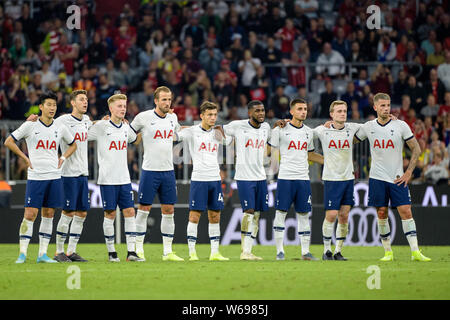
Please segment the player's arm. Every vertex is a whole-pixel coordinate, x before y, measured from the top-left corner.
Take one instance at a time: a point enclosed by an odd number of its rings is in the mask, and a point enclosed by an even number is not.
[[[273,129],[277,127],[278,127],[282,128],[286,126],[286,124],[290,122],[290,119],[280,119],[282,120],[277,120],[273,125]]]
[[[139,145],[142,141],[142,133],[140,132],[139,131],[136,135],[136,140],[132,143],[135,145]]]
[[[10,136],[5,140],[4,145],[15,154],[24,160],[27,164],[27,166],[33,169],[30,159],[22,152],[15,142],[14,138],[11,136]]]
[[[59,158],[58,167],[59,168],[61,168],[62,165],[65,160],[66,159],[70,157],[76,150],[77,149],[77,145],[74,141],[72,144],[70,144],[68,148],[64,154]]]
[[[418,159],[419,158],[421,153],[420,146],[418,142],[415,137],[412,137],[412,138],[406,141],[407,145],[411,149],[412,153],[411,159],[410,159],[408,167],[403,175],[399,178],[395,180],[394,179],[394,183],[400,186],[404,183],[405,188],[411,179],[412,175],[412,174],[416,166]]]
[[[317,153],[312,151],[311,151],[309,152],[308,153],[308,161],[316,162],[317,163],[323,165],[324,163],[324,159],[323,155]]]

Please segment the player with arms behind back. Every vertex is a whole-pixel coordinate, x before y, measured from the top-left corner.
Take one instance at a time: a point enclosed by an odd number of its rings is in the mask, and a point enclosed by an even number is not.
[[[120,262],[114,244],[115,239],[114,230],[114,223],[117,205],[123,211],[125,231],[127,247],[127,261],[142,261],[135,252],[135,237],[136,233],[135,214],[133,195],[127,161],[127,143],[133,143],[137,144],[141,141],[128,124],[123,122],[126,112],[127,97],[123,94],[115,94],[107,100],[111,116],[110,120],[100,120],[94,125],[90,127],[88,134],[88,141],[97,141],[97,150],[99,170],[98,183],[100,187],[104,213],[103,231],[108,252],[109,261],[114,262]]]
[[[419,251],[415,222],[412,216],[410,192],[407,185],[410,180],[418,158],[421,152],[420,147],[409,126],[402,120],[390,120],[390,106],[391,100],[388,94],[378,93],[374,96],[374,108],[377,113],[377,119],[364,123],[354,137],[361,141],[368,138],[372,157],[369,176],[369,206],[376,207],[378,218],[378,227],[385,253],[381,261],[392,261],[394,257],[390,241],[390,229],[388,219],[388,205],[390,200],[392,207],[396,207],[401,218],[403,230],[408,241],[412,252],[411,260],[420,261],[431,261]],[[403,172],[403,148],[405,141],[412,151],[412,156],[407,170]]]
[[[138,194],[138,208],[136,218],[136,226],[137,230],[136,243],[136,248],[138,256],[145,260],[143,244],[147,228],[147,219],[153,203],[156,194],[158,194],[159,200],[161,204],[161,223],[160,228],[163,240],[163,255],[162,259],[165,261],[183,261],[183,259],[177,256],[172,250],[172,245],[175,227],[174,218],[174,205],[177,199],[176,188],[176,182],[173,164],[173,151],[172,151],[174,135],[180,128],[176,115],[170,112],[173,95],[169,88],[162,86],[155,89],[154,98],[155,108],[151,110],[140,112],[134,119],[130,125],[133,130],[142,133],[142,137],[144,152]]]
[[[265,109],[263,103],[257,100],[254,100],[247,103],[249,119],[233,121],[223,127],[224,132],[228,136],[234,137],[236,154],[236,171],[234,179],[237,181],[238,192],[243,212],[244,212],[241,224],[241,260],[262,260],[262,258],[255,256],[252,252],[252,246],[258,232],[260,212],[268,210],[268,193],[266,177],[266,173],[264,167],[264,157],[266,150],[266,144],[270,136],[270,128],[269,124],[264,122],[265,118]]]
[[[229,259],[222,256],[219,251],[220,235],[220,212],[224,206],[220,173],[218,158],[218,154],[220,147],[226,140],[220,131],[213,129],[217,118],[218,106],[214,103],[205,100],[200,107],[200,117],[202,121],[200,125],[196,125],[182,130],[177,134],[178,141],[185,141],[189,148],[193,162],[193,170],[191,178],[189,201],[189,220],[187,228],[187,236],[189,251],[190,261],[195,261],[199,260],[195,248],[197,238],[198,224],[202,212],[208,210],[209,225],[208,229],[211,246],[210,261],[227,261]]]
[[[286,125],[282,127],[275,127],[272,131],[269,143],[270,147],[279,149],[281,157],[277,183],[276,204],[276,212],[273,227],[275,233],[275,237],[277,253],[276,260],[285,260],[285,255],[283,245],[285,230],[285,219],[288,211],[293,203],[297,215],[298,227],[298,232],[300,239],[302,253],[301,256],[303,260],[318,260],[309,251],[311,233],[311,229],[308,215],[311,210],[311,187],[309,177],[309,160],[323,164],[323,156],[314,152],[313,133],[312,129],[303,124],[307,114],[307,103],[302,99],[293,99],[290,104],[290,112],[292,116],[292,120]],[[271,155],[278,159],[277,153],[275,152]]]
[[[26,162],[28,166],[27,184],[25,198],[25,210],[19,233],[20,253],[16,263],[22,263],[26,262],[27,249],[33,233],[33,225],[40,208],[41,210],[41,222],[39,230],[39,248],[38,263],[58,263],[47,256],[48,245],[52,235],[55,208],[62,208],[63,191],[61,179],[61,167],[64,161],[74,153],[77,147],[74,138],[64,125],[56,123],[53,119],[57,109],[57,97],[53,92],[41,94],[39,107],[42,113],[37,122],[26,121],[6,139],[5,146]],[[28,147],[29,159],[19,148],[15,142],[24,138]],[[63,140],[69,146],[59,159],[58,157],[58,149]]]

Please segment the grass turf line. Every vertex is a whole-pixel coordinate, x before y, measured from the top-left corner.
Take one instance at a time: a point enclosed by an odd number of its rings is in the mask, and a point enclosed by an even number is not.
[[[30,244],[28,251],[27,263],[18,266],[14,263],[18,255],[18,244],[0,244],[0,299],[140,299],[235,300],[346,299],[450,299],[450,251],[448,246],[422,246],[423,253],[434,260],[427,263],[411,262],[409,246],[393,246],[395,262],[378,262],[384,253],[382,247],[344,247],[343,254],[350,261],[299,261],[300,250],[299,246],[285,246],[286,261],[275,261],[275,246],[255,246],[253,252],[263,257],[264,261],[239,261],[240,245],[221,246],[220,252],[231,260],[226,262],[212,262],[208,261],[210,246],[206,244],[196,246],[200,261],[189,262],[187,244],[174,244],[174,251],[186,260],[185,262],[165,262],[161,260],[162,244],[145,244],[147,262],[140,263],[126,262],[126,244],[116,245],[121,263],[108,263],[105,244],[78,244],[78,253],[90,261],[86,263],[36,264],[38,244]],[[381,270],[381,289],[369,290],[366,283],[370,275],[366,268],[376,264]],[[71,274],[67,273],[67,268],[72,265],[80,266],[81,289],[69,290],[66,284]],[[320,259],[324,248],[320,245],[311,245],[311,252]],[[48,252],[52,257],[56,245],[50,244]]]

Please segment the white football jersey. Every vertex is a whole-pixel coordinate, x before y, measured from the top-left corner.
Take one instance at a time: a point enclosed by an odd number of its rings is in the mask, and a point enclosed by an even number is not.
[[[270,136],[271,130],[268,123],[262,123],[259,128],[253,127],[248,120],[239,120],[233,121],[228,124],[223,126],[224,131],[226,135],[234,137],[236,154],[236,171],[234,180],[254,181],[266,180],[266,173],[264,167],[264,156],[266,144]]]
[[[221,181],[218,157],[218,153],[222,147],[221,145],[225,139],[217,140],[215,130],[211,129],[207,131],[200,126],[202,125],[198,125],[183,129],[177,133],[178,141],[184,141],[187,145],[190,151],[193,163],[193,170],[191,178],[192,181]]]
[[[33,169],[28,168],[28,180],[51,180],[61,178],[61,169],[57,169],[59,160],[58,153],[58,149],[62,141],[69,145],[75,143],[74,138],[65,125],[53,121],[51,125],[47,126],[40,119],[36,121],[27,121],[10,135],[17,141],[23,138],[26,142],[28,150],[28,155]]]
[[[64,161],[62,168],[62,177],[69,177],[88,176],[88,140],[87,138],[88,130],[92,124],[92,122],[87,115],[83,115],[81,120],[70,114],[66,114],[55,119],[55,123],[60,123],[66,126],[74,138],[77,144],[77,150],[69,158]],[[69,145],[63,142],[60,146],[62,154],[68,149]]]
[[[289,122],[284,128],[277,127],[273,129],[269,143],[273,147],[280,149],[280,166],[278,176],[279,179],[292,180],[309,180],[309,175],[308,152],[314,151],[313,133],[312,129],[305,125],[300,127],[296,127]]]
[[[151,110],[140,112],[134,119],[130,125],[135,132],[141,132],[144,151],[142,167],[144,170],[151,171],[169,171],[174,169],[173,164],[173,137],[180,128],[176,114],[171,114],[169,113],[163,118],[156,113],[154,109]]]
[[[97,141],[97,153],[99,169],[98,182],[99,185],[121,185],[131,183],[128,167],[127,158],[127,145],[136,141],[137,137],[136,133],[132,130],[128,124],[122,123],[119,125],[114,124],[111,120],[100,120],[90,127],[88,134],[88,141]]]
[[[324,159],[324,165],[323,169],[322,180],[331,181],[344,181],[354,179],[353,152],[353,139],[356,132],[358,131],[362,124],[354,123],[346,123],[342,129],[335,129],[332,125],[329,129],[322,125],[317,127],[313,130],[315,135],[320,140],[322,147]]]
[[[394,183],[394,180],[400,177],[404,174],[403,167],[403,149],[405,141],[415,137],[406,122],[399,120],[391,120],[384,125],[379,124],[377,119],[365,122],[355,136],[355,137],[361,141],[368,138],[370,146],[371,156],[371,163],[369,177],[375,179],[382,180],[387,182]]]

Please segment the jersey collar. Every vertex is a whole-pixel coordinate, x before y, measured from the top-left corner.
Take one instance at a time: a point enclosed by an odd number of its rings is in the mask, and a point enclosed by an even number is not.
[[[386,123],[383,125],[378,122],[378,119],[376,119],[376,123],[382,127],[384,127],[388,125],[391,121],[391,119]]]
[[[202,131],[207,132],[211,132],[213,128],[212,126],[209,130],[205,130],[200,123],[199,127],[200,127]]]
[[[344,126],[342,128],[338,129],[333,126],[333,124],[331,124],[331,127],[336,130],[341,130],[345,129],[345,123]]]
[[[52,122],[50,125],[47,125],[44,123],[39,119],[39,122],[46,127],[48,127],[53,126],[51,125],[55,122],[54,121],[53,119]]]
[[[160,116],[156,111],[155,109],[154,111],[155,115],[162,119],[164,119],[168,116],[166,115],[163,117]]]
[[[304,124],[302,123],[303,124],[299,127],[296,126],[289,122],[289,124],[293,127],[297,129],[299,129],[303,128]]]
[[[115,124],[115,123],[110,120],[109,121],[113,126],[117,128],[121,128],[123,124],[123,122],[121,122],[119,126]]]
[[[256,129],[260,129],[261,128],[261,124],[260,127],[256,127],[251,124],[250,120],[248,120],[248,124],[252,127]]]
[[[74,119],[78,121],[82,121],[82,119],[80,119],[71,114],[71,115],[73,118]]]

